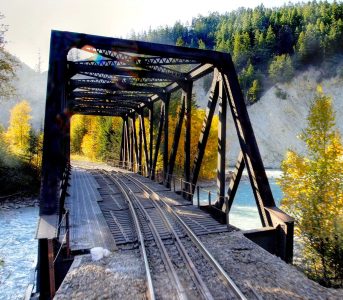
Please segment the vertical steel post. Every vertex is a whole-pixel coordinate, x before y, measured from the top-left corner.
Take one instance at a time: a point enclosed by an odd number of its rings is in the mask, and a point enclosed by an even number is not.
[[[151,178],[153,163],[153,139],[154,133],[153,135],[154,125],[153,127],[154,119],[154,103],[151,103],[149,107],[149,123],[150,127],[149,128],[150,139],[149,153],[150,151],[149,160],[149,175]]]
[[[121,141],[120,152],[120,156],[119,160],[120,160],[119,164],[121,164],[124,158],[124,144],[125,140],[124,142],[125,132],[125,125],[124,118],[122,118],[122,128]]]
[[[220,80],[219,97],[219,113],[218,111],[219,116],[218,133],[218,148],[217,171],[217,183],[218,191],[217,193],[218,197],[218,201],[216,204],[217,207],[221,209],[223,207],[225,196],[225,166],[226,144],[226,130],[227,108],[227,99],[222,80]]]
[[[141,119],[139,115],[139,124],[138,141],[138,172],[141,176],[142,174],[143,169],[142,166],[142,150],[143,136],[141,124]]]
[[[130,117],[128,122],[129,124],[129,128],[130,136],[129,134],[130,146],[130,169],[128,170],[133,171],[134,163],[134,135],[132,123],[132,119]]]
[[[218,76],[219,74],[217,69],[214,70],[212,85],[211,86],[210,93],[205,115],[202,126],[202,131],[201,129],[198,145],[197,153],[195,154],[193,166],[192,177],[192,192],[194,193],[195,186],[196,186],[201,167],[202,161],[204,156],[208,138],[210,131],[211,126],[213,117],[218,100],[219,88]]]
[[[53,241],[52,239],[48,239],[47,241],[48,249],[48,257],[49,271],[49,275],[50,293],[51,299],[54,297],[55,293],[55,279],[54,260],[54,254],[53,245]]]
[[[136,124],[136,117],[135,112],[132,117],[132,127],[133,133],[132,131],[134,146],[134,156],[135,162],[133,171],[136,172],[138,171],[138,160],[139,162],[138,153],[138,143],[137,139]]]
[[[151,173],[151,179],[154,180],[155,178],[155,174],[158,157],[160,146],[163,128],[164,118],[164,103],[162,103],[161,108],[160,118],[159,122],[158,135],[157,135],[155,147],[154,156]]]
[[[170,93],[169,93],[165,95],[164,104],[164,135],[163,154],[163,183],[166,183],[168,170],[168,139],[169,131],[168,133],[169,121],[169,109],[170,97]]]
[[[175,129],[172,147],[171,146],[171,151],[168,163],[167,174],[167,179],[166,186],[170,188],[170,181],[173,175],[174,167],[180,138],[184,116],[185,110],[185,94],[183,91],[181,98],[181,108],[178,115],[178,120]]]
[[[184,166],[184,176],[185,184],[184,188],[186,193],[186,199],[190,200],[190,184],[189,184],[191,180],[190,175],[191,171],[190,168],[190,164],[191,156],[190,158],[191,148],[191,121],[192,91],[192,82],[187,82],[185,85],[186,98],[185,101],[185,134],[184,149],[185,153]]]
[[[66,252],[68,259],[70,256],[70,230],[69,226],[70,228],[69,217],[69,209],[66,213],[66,232],[67,230],[66,235]]]

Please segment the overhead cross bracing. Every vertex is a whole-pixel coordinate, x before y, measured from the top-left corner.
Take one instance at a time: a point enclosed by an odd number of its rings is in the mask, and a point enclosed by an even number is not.
[[[110,50],[97,47],[86,46],[82,49],[96,54],[91,60],[81,61],[68,61],[68,75],[71,77],[68,83],[69,92],[70,108],[74,112],[82,114],[92,114],[97,111],[101,115],[122,116],[129,115],[133,112],[143,108],[163,97],[167,93],[169,93],[180,87],[180,83],[190,80],[194,80],[196,77],[203,76],[213,71],[213,65],[200,62],[201,60],[193,59],[170,57],[170,53],[159,51],[161,56],[143,54],[137,53],[137,48],[130,52],[127,48],[124,52],[114,48]]]

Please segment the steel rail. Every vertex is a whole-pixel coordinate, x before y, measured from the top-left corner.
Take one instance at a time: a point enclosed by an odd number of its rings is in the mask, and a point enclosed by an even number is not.
[[[158,231],[151,218],[145,210],[143,206],[134,194],[126,184],[125,182],[118,178],[115,178],[112,174],[108,173],[109,177],[119,186],[123,187],[124,186],[126,190],[125,193],[126,197],[133,207],[132,199],[138,206],[142,213],[145,213],[144,217],[147,219],[149,228],[150,228],[153,235],[156,243],[158,247],[163,255],[162,256],[166,266],[168,266],[168,272],[171,276],[171,280],[173,280],[177,293],[177,297],[181,300],[186,300],[187,296],[185,291],[179,279],[175,269],[162,240],[159,235]]]
[[[130,211],[134,221],[135,227],[137,233],[138,241],[140,245],[142,256],[144,260],[145,270],[146,275],[147,279],[147,287],[148,291],[147,295],[148,299],[153,300],[155,300],[155,296],[154,289],[152,282],[152,280],[149,263],[147,256],[145,247],[144,238],[140,227],[138,218],[135,210],[129,197],[126,192],[122,187],[116,180],[111,178],[112,180],[116,185],[124,196],[129,206]],[[104,178],[104,174],[107,174],[103,171],[99,173],[102,175],[103,179]]]
[[[187,265],[191,275],[194,281],[197,285],[199,291],[205,299],[214,299],[206,284],[205,284],[200,275],[192,260],[189,256],[179,237],[166,215],[162,208],[154,201],[151,203],[155,206],[154,207],[158,209],[159,214],[172,235],[176,242],[176,245],[178,249],[180,254],[182,254],[183,258]],[[133,182],[136,186],[142,189],[145,194],[149,197],[149,194],[141,187],[135,182]]]
[[[243,300],[247,300],[247,299],[238,287],[226,272],[212,255],[206,248],[200,240],[193,232],[190,228],[179,216],[176,212],[177,211],[162,199],[165,197],[161,197],[157,194],[149,187],[132,176],[128,174],[120,173],[125,176],[129,177],[131,181],[136,182],[142,187],[148,191],[152,194],[156,196],[156,198],[160,200],[166,208],[179,222],[188,234],[190,238],[202,253],[208,260],[217,271],[222,278],[224,282],[228,287],[239,299]]]

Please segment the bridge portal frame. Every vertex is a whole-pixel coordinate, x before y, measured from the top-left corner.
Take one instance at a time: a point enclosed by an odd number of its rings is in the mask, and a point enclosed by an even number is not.
[[[218,152],[217,174],[218,192],[218,200],[215,205],[203,208],[227,222],[230,209],[244,168],[247,170],[261,221],[264,230],[248,232],[247,236],[286,261],[291,263],[293,252],[293,219],[276,207],[232,60],[230,54],[221,52],[97,36],[72,32],[52,31],[51,40],[45,117],[40,205],[40,217],[37,235],[39,242],[38,267],[38,287],[42,298],[53,297],[54,281],[51,274],[51,241],[57,242],[59,227],[64,209],[63,205],[66,186],[61,184],[65,178],[70,155],[70,118],[75,114],[110,116],[120,116],[123,120],[122,136],[120,158],[124,167],[139,164],[138,172],[142,173],[142,160],[151,180],[155,178],[157,158],[161,147],[162,136],[169,137],[168,118],[171,93],[181,89],[180,109],[170,153],[168,153],[168,139],[164,137],[163,148],[163,160],[164,184],[170,188],[183,122],[185,139],[184,184],[185,198],[194,193],[203,159],[215,108],[219,107]],[[208,103],[196,154],[191,167],[190,145],[191,133],[191,102],[193,81],[211,73],[213,77]],[[225,192],[226,123],[228,110],[231,112],[241,150],[237,162],[236,169],[229,183],[229,190]],[[76,61],[68,60],[68,54],[73,47],[94,54],[93,60]],[[154,141],[154,106],[157,101],[162,102],[157,136]],[[148,111],[149,138],[148,142],[144,120]],[[135,124],[137,115],[139,120],[138,139]]]

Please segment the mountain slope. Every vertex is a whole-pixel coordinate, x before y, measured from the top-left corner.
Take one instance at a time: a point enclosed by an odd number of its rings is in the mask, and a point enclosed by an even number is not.
[[[304,154],[305,149],[305,144],[301,141],[297,137],[306,126],[309,109],[316,93],[316,88],[321,77],[321,73],[319,69],[310,68],[305,72],[297,76],[289,84],[278,84],[267,91],[257,103],[248,107],[249,114],[265,167],[276,168],[278,169],[287,149],[292,149]],[[323,88],[324,93],[332,97],[333,101],[333,105],[336,112],[336,124],[341,133],[343,133],[343,77],[336,76],[332,78],[323,80],[320,84]],[[228,158],[231,165],[235,163],[239,148],[233,123],[230,117],[228,128]],[[280,93],[280,89],[287,99],[281,99],[275,95]]]

